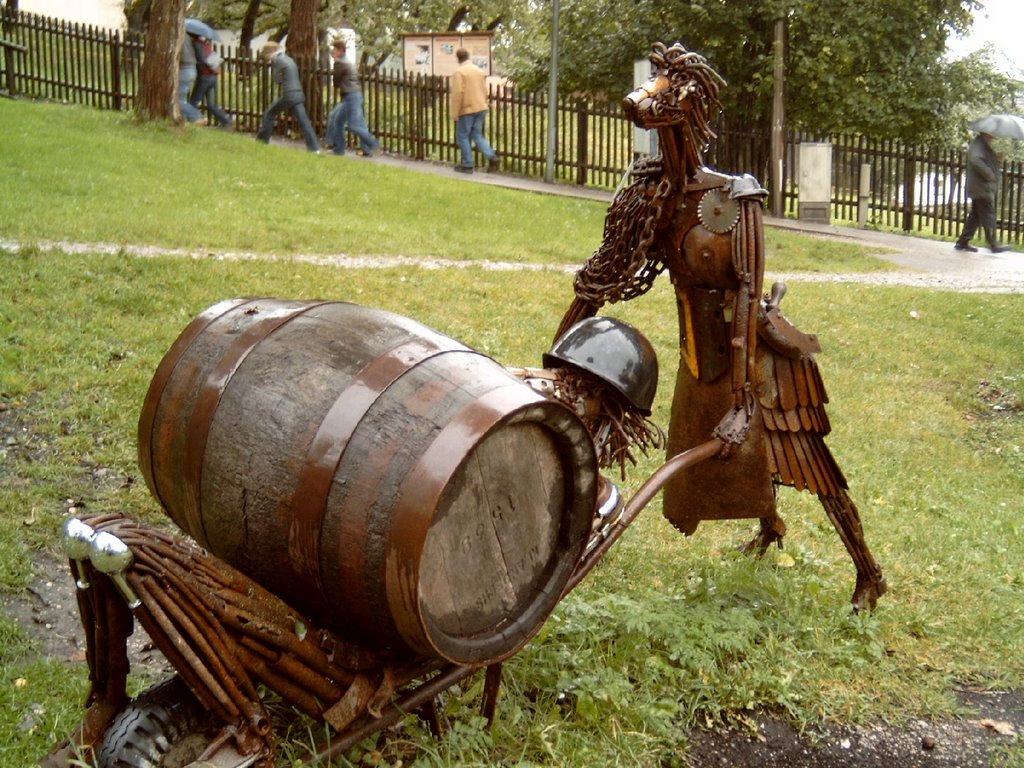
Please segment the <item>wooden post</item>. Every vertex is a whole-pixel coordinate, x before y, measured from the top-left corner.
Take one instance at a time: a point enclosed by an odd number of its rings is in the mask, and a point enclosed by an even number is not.
[[[915,181],[916,164],[912,147],[907,146],[904,150],[904,200],[902,229],[906,232],[912,231],[914,227],[915,209],[915,202],[914,198],[916,186]]]
[[[858,206],[858,226],[863,229],[867,227],[871,189],[871,164],[865,163],[860,166]]]
[[[589,105],[586,100],[580,99],[576,101],[577,125],[577,176],[576,183],[581,186],[585,186],[587,182],[588,170],[589,119]]]
[[[121,80],[121,42],[120,31],[115,31],[111,39],[111,49],[110,47],[113,99],[113,110],[120,112],[123,107]]]

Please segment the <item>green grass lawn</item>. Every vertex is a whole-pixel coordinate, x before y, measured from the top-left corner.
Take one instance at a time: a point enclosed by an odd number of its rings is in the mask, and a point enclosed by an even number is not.
[[[454,727],[439,741],[411,720],[381,756],[356,749],[337,764],[393,765],[676,765],[684,758],[690,728],[749,721],[758,709],[780,714],[800,726],[951,715],[957,686],[1024,688],[1024,369],[1020,344],[1024,297],[793,281],[786,302],[787,316],[822,340],[820,363],[831,396],[832,446],[862,511],[867,539],[889,578],[890,591],[869,616],[849,613],[854,569],[815,498],[785,489],[779,503],[789,528],[785,549],[755,561],[736,551],[754,533],[752,521],[704,523],[690,539],[674,532],[653,504],[527,647],[507,663],[497,727],[487,732],[475,715],[479,683],[445,699]],[[400,312],[448,334],[509,365],[538,365],[571,293],[571,276],[561,271],[499,272],[478,268],[346,269],[291,261],[289,254],[403,255],[564,265],[582,262],[599,242],[604,211],[600,204],[468,185],[459,181],[260,146],[241,136],[137,126],[125,117],[72,108],[0,100],[5,139],[0,165],[0,239],[24,243],[0,256],[0,581],[8,591],[23,589],[39,552],[55,553],[59,528],[72,502],[88,512],[117,511],[163,525],[135,464],[135,431],[141,399],[162,355],[195,314],[223,298],[245,295],[347,300]],[[38,657],[25,632],[0,618],[0,765],[29,765],[77,723],[87,682],[85,663]],[[659,352],[662,378],[653,418],[667,425],[678,333],[671,287],[663,277],[647,296],[608,310],[640,327]],[[854,246],[769,233],[770,270],[884,269]],[[43,241],[153,245],[195,251],[256,251],[276,258],[239,260],[162,255],[143,257],[34,246]],[[299,726],[282,745],[280,766],[302,755],[315,736]],[[623,489],[630,494],[660,461],[654,456],[639,465]],[[449,213],[469,204],[479,214],[472,224],[449,224]],[[216,179],[213,201],[202,180]]]

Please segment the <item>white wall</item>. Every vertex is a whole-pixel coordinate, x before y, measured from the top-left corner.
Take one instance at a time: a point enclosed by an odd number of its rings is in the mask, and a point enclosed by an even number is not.
[[[103,28],[120,29],[125,26],[122,0],[19,0],[19,10],[40,15],[83,24],[89,24]]]

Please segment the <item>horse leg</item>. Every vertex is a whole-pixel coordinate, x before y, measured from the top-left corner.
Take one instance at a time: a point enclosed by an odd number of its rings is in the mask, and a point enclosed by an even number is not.
[[[743,553],[748,554],[753,552],[757,558],[762,557],[771,545],[776,544],[781,550],[783,539],[786,533],[786,525],[780,516],[774,512],[769,516],[760,518],[760,529],[757,535],[742,548]]]
[[[857,507],[847,492],[843,490],[837,495],[820,495],[819,499],[853,561],[857,572],[856,586],[851,601],[855,611],[874,609],[877,599],[887,591],[887,584],[881,569],[874,559],[865,541],[862,526]]]

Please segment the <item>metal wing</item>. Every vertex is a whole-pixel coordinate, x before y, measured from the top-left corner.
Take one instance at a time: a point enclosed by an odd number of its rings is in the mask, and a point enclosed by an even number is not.
[[[769,463],[776,482],[820,495],[833,496],[848,487],[845,477],[824,441],[831,428],[825,408],[828,398],[814,355],[806,354],[794,359],[788,358],[761,344],[758,351],[759,377],[758,400],[765,430],[764,436]]]

